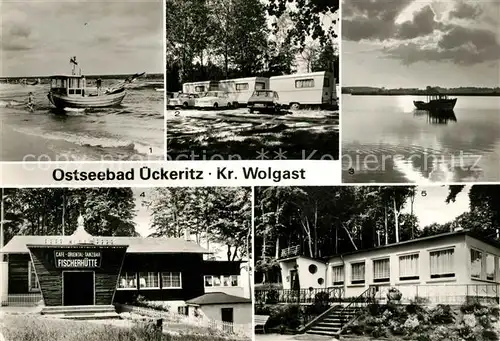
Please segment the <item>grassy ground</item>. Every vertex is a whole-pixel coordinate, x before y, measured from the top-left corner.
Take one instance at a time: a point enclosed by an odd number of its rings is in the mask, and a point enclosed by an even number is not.
[[[174,334],[159,334],[152,329],[143,326],[135,325],[131,328],[119,327],[111,325],[92,323],[81,321],[75,321],[55,319],[23,315],[4,315],[1,320],[0,333],[4,336],[6,341],[16,341],[20,340],[27,341],[92,341],[96,340],[101,341],[231,341],[242,340],[235,338],[229,338],[217,335],[215,331],[206,330],[186,331],[178,331]]]

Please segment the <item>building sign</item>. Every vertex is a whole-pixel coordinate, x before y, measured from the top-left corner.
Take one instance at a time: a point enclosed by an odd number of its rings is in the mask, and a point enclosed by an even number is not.
[[[114,241],[112,239],[98,238],[95,237],[83,239],[75,238],[70,238],[66,237],[60,238],[52,238],[48,237],[50,238],[45,238],[44,243],[46,245],[65,245],[70,244],[74,245],[83,244],[105,245],[114,245]]]
[[[54,252],[55,266],[58,268],[99,268],[101,265],[101,251],[71,250],[56,250]]]

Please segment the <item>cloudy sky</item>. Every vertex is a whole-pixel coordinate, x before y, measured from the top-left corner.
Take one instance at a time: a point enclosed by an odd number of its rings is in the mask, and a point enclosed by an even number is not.
[[[415,87],[423,88],[428,85],[451,87],[460,86],[482,86],[493,87],[500,86],[500,1],[432,0],[427,1],[417,0],[352,0],[342,2],[342,82],[344,86]]]
[[[130,0],[56,1],[38,0],[22,1],[0,0],[0,16],[2,23],[0,50],[1,67],[0,76],[41,76],[59,73],[69,73],[71,69],[69,62],[70,56],[77,56],[83,74],[124,74],[140,72],[163,73],[163,5],[161,0]]]

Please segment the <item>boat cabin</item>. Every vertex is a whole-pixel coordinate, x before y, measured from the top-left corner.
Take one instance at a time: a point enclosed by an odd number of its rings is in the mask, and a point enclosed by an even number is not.
[[[81,96],[85,96],[86,85],[86,81],[85,76],[81,75],[57,75],[51,77],[50,84],[51,86],[50,91],[53,93],[65,96]]]
[[[445,94],[430,94],[428,95],[427,96],[427,102],[433,101],[434,100],[447,100],[448,98],[449,97]]]

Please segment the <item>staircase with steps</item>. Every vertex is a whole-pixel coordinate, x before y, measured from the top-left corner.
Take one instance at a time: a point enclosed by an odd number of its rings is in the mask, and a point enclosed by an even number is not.
[[[41,314],[50,317],[67,319],[80,320],[114,319],[119,319],[120,317],[116,311],[114,305],[82,305],[78,306],[46,306],[41,310]]]
[[[344,309],[344,306],[337,306],[332,309],[328,311],[319,319],[307,329],[306,334],[313,334],[331,336],[338,336],[343,326],[344,325],[356,316],[356,313],[358,309],[353,307]]]
[[[342,331],[344,326],[357,317],[361,309],[365,308],[367,304],[375,302],[375,296],[378,291],[378,286],[369,286],[365,291],[353,300],[340,304],[331,307],[307,324],[301,331],[307,334],[313,334],[330,336],[334,337],[338,337]]]

